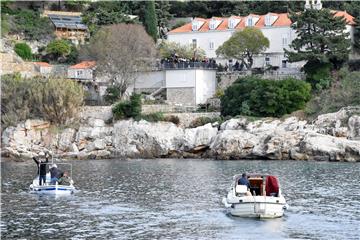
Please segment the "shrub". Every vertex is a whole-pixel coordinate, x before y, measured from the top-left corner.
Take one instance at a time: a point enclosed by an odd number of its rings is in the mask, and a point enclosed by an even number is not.
[[[62,56],[63,57],[67,56],[71,53],[72,47],[71,49],[71,45],[67,40],[61,39],[59,40],[54,40],[49,43],[46,48],[47,55],[48,54],[52,54],[58,57]]]
[[[326,113],[333,112],[337,111],[343,107],[347,106],[356,105],[360,105],[360,71],[354,72],[349,72],[345,69],[341,69],[339,73],[339,81],[331,87],[331,88],[318,93],[312,97],[312,98],[307,104],[305,111],[307,115],[311,117]]]
[[[180,122],[180,120],[178,116],[172,115],[167,115],[169,116],[165,116],[163,120],[164,121],[171,122],[175,124],[176,125],[178,125]]]
[[[189,126],[190,128],[194,128],[205,125],[205,124],[219,122],[220,125],[223,121],[223,118],[221,117],[212,117],[214,118],[206,117],[198,117],[191,122]]]
[[[309,61],[304,65],[304,70],[306,74],[306,81],[310,83],[312,87],[313,90],[321,91],[320,90],[329,88],[331,84],[332,80],[331,75],[330,77],[331,65],[330,63],[321,63],[318,61]]]
[[[106,90],[104,97],[105,102],[109,104],[112,104],[120,99],[120,91],[118,87],[113,86],[109,86]]]
[[[141,95],[137,94],[133,94],[130,98],[130,100],[121,101],[114,106],[112,110],[114,117],[117,121],[118,119],[131,118],[137,119],[140,117],[141,113]]]
[[[40,13],[35,11],[29,10],[21,10],[13,13],[15,14],[14,18],[14,26],[10,28],[10,32],[17,33],[23,33],[26,39],[33,40],[41,40],[48,37],[52,37],[54,30],[54,28],[50,21],[48,17],[40,17]]]
[[[139,120],[141,119],[145,120],[149,122],[155,122],[162,121],[164,120],[164,116],[163,113],[159,112],[154,112],[156,113],[144,114],[146,115],[141,115],[135,120]]]
[[[269,80],[257,78],[256,76],[247,76],[249,77],[240,78],[232,85],[226,89],[224,95],[221,99],[221,112],[223,116],[249,115],[253,116],[262,117],[272,116],[277,117],[284,115],[303,108],[310,97],[311,86],[306,82],[294,79],[278,80]]]
[[[32,53],[31,49],[29,45],[25,43],[18,43],[14,45],[14,50],[22,59],[27,60],[31,60],[32,58]]]
[[[15,125],[17,123],[28,118],[42,118],[51,122],[59,124],[64,124],[75,118],[76,114],[79,112],[79,108],[82,104],[84,94],[82,86],[75,82],[70,80],[60,79],[50,79],[34,78],[26,79],[17,74],[15,75],[6,75],[2,76],[2,80],[1,89],[2,93],[1,97],[1,101],[2,114],[1,119],[3,126]]]

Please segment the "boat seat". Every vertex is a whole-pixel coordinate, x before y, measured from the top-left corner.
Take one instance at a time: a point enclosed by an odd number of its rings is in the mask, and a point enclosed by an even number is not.
[[[237,194],[238,193],[243,194],[247,193],[248,189],[246,185],[237,185],[235,190]]]

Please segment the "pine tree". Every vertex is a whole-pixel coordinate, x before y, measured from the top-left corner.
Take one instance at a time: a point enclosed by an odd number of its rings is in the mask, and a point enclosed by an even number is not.
[[[144,25],[147,32],[154,40],[156,43],[158,35],[157,30],[157,20],[155,10],[155,2],[153,1],[146,1],[145,4],[145,12]]]
[[[350,44],[349,33],[343,32],[346,28],[346,21],[341,17],[335,17],[333,13],[327,9],[315,10],[317,9],[308,9],[300,14],[296,13],[291,13],[290,18],[294,24],[292,27],[296,30],[297,38],[293,40],[290,46],[294,51],[290,50],[285,50],[290,62],[306,61],[310,62],[327,63],[331,63],[334,68],[338,69],[347,61],[350,49]]]

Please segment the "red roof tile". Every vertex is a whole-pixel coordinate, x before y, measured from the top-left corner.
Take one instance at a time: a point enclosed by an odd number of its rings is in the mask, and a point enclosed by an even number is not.
[[[39,66],[46,67],[51,67],[53,66],[46,62],[34,62],[34,64]]]
[[[79,63],[70,67],[70,69],[86,69],[95,67],[96,63],[96,61],[83,61]]]
[[[354,22],[354,17],[349,14],[345,11],[331,11],[336,13],[334,15],[337,17],[341,17],[345,18],[347,24],[352,25],[356,25],[355,20]]]
[[[245,17],[235,16],[231,16],[230,18],[226,18],[212,17],[215,19],[223,21],[217,26],[216,30],[228,30],[228,19],[233,18],[241,19],[241,20],[234,29],[241,29],[245,28],[245,22],[247,17],[250,16],[255,17],[259,17],[259,19],[254,26],[257,28],[261,28],[265,27],[265,15],[259,15],[251,14]],[[273,15],[278,17],[271,26],[278,27],[290,26],[292,23],[287,13],[267,13]],[[190,22],[178,28],[172,30],[168,33],[178,33],[193,32],[192,27],[192,23]],[[355,25],[354,17],[344,11],[332,11],[335,12],[335,16],[341,16],[345,18],[348,24]],[[195,18],[195,20],[204,21],[205,23],[199,28],[197,32],[204,32],[211,31],[209,28],[209,23],[212,18],[208,19],[199,18]]]

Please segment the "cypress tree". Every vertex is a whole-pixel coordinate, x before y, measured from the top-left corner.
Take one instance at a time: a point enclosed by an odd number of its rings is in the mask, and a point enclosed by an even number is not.
[[[145,4],[145,17],[144,22],[145,28],[148,34],[153,38],[156,43],[157,40],[157,34],[158,36],[157,29],[157,21],[155,9],[155,5],[154,1],[146,1]]]

